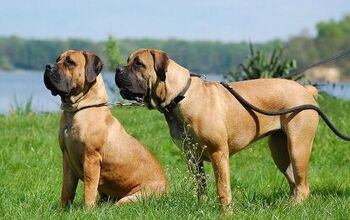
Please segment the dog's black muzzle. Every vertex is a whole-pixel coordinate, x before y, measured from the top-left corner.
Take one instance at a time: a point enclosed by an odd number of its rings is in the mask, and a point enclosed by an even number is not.
[[[120,93],[123,98],[129,100],[134,100],[138,102],[143,102],[145,96],[147,92],[147,87],[146,83],[144,79],[140,79],[134,74],[127,73],[124,68],[118,68],[116,69],[115,82],[116,84],[120,90]]]
[[[54,96],[59,95],[62,97],[66,97],[70,94],[71,90],[70,82],[64,76],[64,74],[60,73],[58,70],[57,64],[48,64],[45,69],[44,78],[44,83],[48,90],[49,89]]]

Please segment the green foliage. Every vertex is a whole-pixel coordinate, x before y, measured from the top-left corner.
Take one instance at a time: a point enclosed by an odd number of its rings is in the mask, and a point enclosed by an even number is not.
[[[208,178],[209,199],[205,204],[199,205],[196,200],[195,187],[188,172],[180,151],[171,140],[165,119],[158,111],[150,111],[145,108],[121,108],[113,109],[113,114],[119,119],[129,133],[141,141],[151,151],[164,167],[169,183],[169,194],[159,199],[154,198],[134,204],[117,207],[110,203],[102,204],[95,208],[86,210],[82,208],[83,198],[83,189],[81,180],[77,190],[76,197],[71,209],[65,210],[58,209],[62,178],[62,166],[61,151],[58,146],[57,131],[59,126],[60,114],[43,114],[0,116],[0,219],[7,219],[223,219],[216,194],[214,174],[210,163],[206,163],[205,167]],[[232,195],[234,203],[234,210],[233,219],[350,219],[349,179],[350,161],[349,143],[339,139],[321,122],[314,143],[309,172],[309,181],[311,189],[311,197],[301,205],[296,206],[289,203],[288,198],[289,187],[284,177],[277,169],[274,164],[267,146],[266,138],[251,145],[253,146],[232,156],[230,162]],[[334,99],[327,96],[321,96],[319,100],[321,106],[327,113],[338,128],[346,133],[350,133],[350,120],[348,116],[350,109],[350,103]]]
[[[237,65],[244,57],[248,50],[247,43],[227,43],[207,41],[188,41],[172,39],[166,40],[138,39],[125,39],[116,41],[113,37],[107,42],[94,42],[86,40],[69,39],[67,40],[47,40],[25,39],[14,37],[0,37],[0,55],[7,57],[13,68],[42,70],[46,64],[54,61],[61,52],[68,49],[85,50],[93,52],[100,56],[106,66],[114,72],[115,66],[119,63],[125,62],[129,54],[133,51],[139,48],[157,48],[166,51],[172,59],[176,60],[180,64],[188,68],[192,71],[199,73],[224,73],[230,71],[231,67]],[[257,45],[257,48],[263,48],[269,51],[277,42],[268,42],[270,43]],[[119,48],[121,53],[118,53],[118,49],[113,48]],[[6,68],[0,65],[0,69]],[[108,56],[109,52],[113,56]]]
[[[50,40],[24,39],[13,36],[11,37],[0,37],[0,69],[9,69],[14,68],[43,70],[46,63],[53,62],[61,52],[68,49],[87,50],[95,53],[99,55],[110,70],[114,71],[116,66],[126,60],[127,56],[134,50],[141,48],[156,48],[164,50],[169,54],[171,58],[192,71],[203,74],[214,73],[223,74],[232,70],[232,67],[239,65],[245,58],[249,51],[248,42],[227,43],[212,41],[189,41],[174,39],[163,40],[147,39],[125,39],[116,41],[112,36],[105,42],[94,42],[82,39]],[[289,39],[288,41],[271,41],[255,45],[256,49],[269,53],[277,46],[281,46],[286,49],[284,54],[290,59],[295,59],[300,66],[307,65],[344,50],[350,48],[350,14],[337,21],[332,21],[320,22],[316,27],[317,32],[316,36],[309,35],[305,32]],[[332,64],[340,68],[344,77],[350,78],[350,60],[348,56]]]
[[[283,78],[297,80],[302,76],[294,77],[290,77],[289,74],[290,71],[296,68],[296,61],[283,58],[283,48],[279,47],[274,48],[271,55],[267,55],[264,51],[260,50],[259,51],[255,51],[252,44],[250,42],[250,53],[246,61],[240,64],[238,68],[236,68],[225,76],[226,79],[230,81],[235,81],[252,79],[265,78]]]
[[[350,14],[337,21],[332,20],[325,22],[321,22],[317,24],[316,29],[317,33],[315,37],[310,36],[306,35],[301,35],[291,38],[286,44],[287,52],[289,56],[295,58],[300,65],[306,65],[317,61],[323,58],[327,57],[345,50],[350,49]],[[337,62],[326,64],[329,66],[336,66],[342,70],[343,78],[347,78],[350,79],[350,60],[349,56],[336,61]]]
[[[108,39],[105,44],[105,51],[107,55],[109,66],[109,70],[114,72],[116,68],[121,66],[126,63],[125,62],[122,56],[119,48],[119,44],[117,40],[114,37],[110,36],[109,35]]]
[[[31,114],[33,113],[32,104],[32,97],[30,97],[23,103],[22,103],[16,99],[18,98],[15,95],[14,102],[14,106],[10,111],[11,115],[24,115]]]
[[[82,39],[80,40],[71,39],[65,40],[47,40],[25,39],[13,36],[10,37],[0,37],[0,57],[4,57],[8,60],[5,64],[5,66],[0,64],[0,69],[6,69],[6,63],[10,63],[12,68],[24,69],[28,69],[43,70],[46,64],[50,63],[55,61],[59,54],[66,50],[70,49],[79,50],[84,50],[93,52],[97,54],[102,54],[102,58],[104,58],[104,55],[102,51],[102,43],[95,43],[91,41]]]
[[[7,56],[3,55],[0,54],[0,65],[1,69],[8,70],[14,69],[13,68],[13,67],[9,60]]]

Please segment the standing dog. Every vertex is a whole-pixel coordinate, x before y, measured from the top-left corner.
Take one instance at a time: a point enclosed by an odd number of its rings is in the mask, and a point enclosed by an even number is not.
[[[231,211],[231,194],[229,164],[229,156],[241,150],[253,142],[265,136],[269,136],[269,145],[274,162],[287,179],[290,187],[291,199],[296,202],[301,202],[309,196],[309,189],[307,178],[309,158],[319,119],[318,113],[312,110],[307,110],[294,113],[276,116],[267,116],[253,111],[245,107],[223,86],[219,82],[201,80],[197,77],[191,77],[189,70],[179,65],[168,57],[165,52],[152,49],[139,49],[129,56],[126,67],[117,70],[115,79],[121,94],[124,98],[142,101],[151,109],[155,108],[164,113],[173,139],[177,144],[185,143],[184,150],[192,152],[188,160],[198,161],[198,166],[192,170],[197,178],[199,196],[205,194],[205,176],[203,166],[203,160],[211,160],[216,180],[218,197],[225,211]],[[285,109],[305,104],[317,105],[315,98],[318,91],[310,87],[306,88],[293,81],[278,79],[262,79],[229,83],[235,90],[248,100],[263,109],[273,111]],[[192,146],[196,146],[194,150]]]
[[[64,207],[73,201],[77,185],[79,179],[84,181],[84,203],[86,207],[94,206],[98,191],[102,199],[109,198],[118,204],[133,201],[142,196],[151,194],[158,195],[165,193],[167,186],[166,177],[159,163],[144,146],[126,132],[117,119],[113,117],[107,105],[108,98],[100,72],[102,71],[103,65],[99,57],[87,52],[70,50],[61,54],[54,64],[47,65],[44,76],[45,86],[55,95],[61,95],[63,113],[61,119],[59,133],[59,142],[63,157],[63,182],[61,198],[61,206]]]

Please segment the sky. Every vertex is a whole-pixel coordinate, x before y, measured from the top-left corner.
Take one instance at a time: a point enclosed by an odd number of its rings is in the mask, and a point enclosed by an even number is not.
[[[14,35],[27,38],[53,39],[81,38],[95,40],[106,40],[109,34],[119,38],[151,38],[164,39],[173,38],[189,40],[208,40],[230,42],[246,41],[263,42],[274,39],[285,39],[303,32],[315,33],[315,26],[319,21],[339,20],[345,15],[350,13],[350,0],[243,0],[239,1],[233,0],[125,0],[55,0],[0,0],[0,36]]]

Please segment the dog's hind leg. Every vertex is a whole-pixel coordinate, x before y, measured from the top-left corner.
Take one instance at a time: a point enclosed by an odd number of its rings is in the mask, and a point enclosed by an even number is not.
[[[291,199],[293,202],[298,203],[303,201],[308,197],[310,192],[307,179],[308,170],[308,166],[313,142],[317,128],[318,122],[318,116],[316,112],[306,110],[293,116],[293,114],[289,117],[289,121],[286,128],[286,132],[288,141],[288,149],[293,169],[294,176],[295,180],[295,187],[292,194]]]
[[[295,187],[295,183],[292,165],[291,162],[288,150],[288,145],[287,138],[286,134],[282,131],[277,131],[277,132],[270,134],[268,142],[269,146],[274,162],[278,168],[285,176],[289,184],[290,190],[290,195],[292,195]]]
[[[149,182],[138,190],[130,193],[124,197],[115,202],[116,206],[121,206],[129,203],[141,201],[143,199],[148,197],[155,198],[159,198],[164,195],[166,194],[167,190],[166,184],[163,183],[165,182],[152,181],[154,182]]]
[[[115,203],[117,206],[121,206],[129,203],[140,201],[145,195],[144,193],[140,192],[136,192],[136,193],[126,196],[122,198]]]

